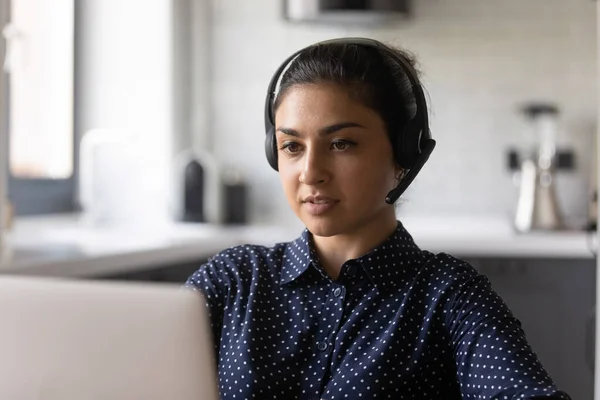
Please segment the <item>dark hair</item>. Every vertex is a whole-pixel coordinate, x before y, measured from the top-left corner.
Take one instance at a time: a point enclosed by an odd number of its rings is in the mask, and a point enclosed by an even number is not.
[[[289,89],[296,85],[328,82],[341,85],[357,101],[376,112],[384,121],[391,143],[395,143],[396,139],[408,121],[416,114],[416,103],[410,82],[401,66],[389,54],[376,48],[354,44],[332,43],[311,46],[298,55],[283,74],[277,96],[273,106],[274,113]],[[405,59],[417,73],[415,57],[407,51],[388,46],[397,56]],[[392,146],[394,153],[394,159],[398,160],[396,146]]]

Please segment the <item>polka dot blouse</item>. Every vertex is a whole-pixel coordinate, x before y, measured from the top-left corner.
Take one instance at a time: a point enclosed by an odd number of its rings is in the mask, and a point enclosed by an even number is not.
[[[399,221],[397,230],[378,247],[361,257],[344,263],[338,280],[332,280],[321,267],[313,247],[311,234],[306,229],[296,241],[276,245],[270,248],[248,245],[228,249],[213,257],[188,279],[186,286],[203,292],[209,306],[218,362],[219,388],[223,399],[532,399],[570,399],[565,393],[558,391],[527,342],[519,322],[491,287],[489,281],[468,264],[443,253],[435,255],[419,249]]]

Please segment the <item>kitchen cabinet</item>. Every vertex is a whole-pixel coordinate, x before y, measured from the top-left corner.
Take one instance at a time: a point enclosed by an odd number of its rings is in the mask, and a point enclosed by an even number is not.
[[[132,272],[111,274],[112,275],[103,275],[89,278],[93,279],[110,280],[124,281],[145,282],[173,284],[184,284],[189,276],[193,274],[206,260],[200,260],[192,262],[184,263],[174,265],[167,265],[156,267],[149,269],[137,270]]]
[[[569,393],[573,399],[592,400],[594,393],[594,346],[596,261],[592,259],[486,258],[473,258],[463,257],[490,279],[493,288],[504,300],[515,315],[521,322],[527,338],[543,365],[559,387]]]

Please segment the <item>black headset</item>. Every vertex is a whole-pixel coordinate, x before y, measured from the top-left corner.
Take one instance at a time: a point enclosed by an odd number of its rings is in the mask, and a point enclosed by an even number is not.
[[[265,105],[265,124],[266,134],[265,149],[268,162],[273,169],[278,170],[278,150],[276,140],[273,107],[278,82],[282,73],[295,58],[305,50],[314,46],[333,44],[344,44],[364,46],[378,49],[388,54],[402,68],[411,84],[416,104],[416,111],[414,116],[405,126],[402,132],[397,135],[394,152],[397,156],[396,162],[403,168],[408,170],[396,187],[387,194],[385,201],[392,205],[408,187],[412,182],[428,159],[437,143],[431,137],[428,120],[427,103],[416,73],[407,60],[397,54],[381,42],[367,38],[340,38],[320,42],[301,49],[290,56],[280,65],[271,79],[268,88]]]

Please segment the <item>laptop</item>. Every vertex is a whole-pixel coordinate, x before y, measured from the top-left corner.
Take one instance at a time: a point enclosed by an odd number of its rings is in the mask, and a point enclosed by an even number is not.
[[[218,400],[216,366],[205,304],[200,293],[165,284],[118,283],[106,281],[75,281],[58,279],[0,276],[0,399],[23,400],[164,400]]]

